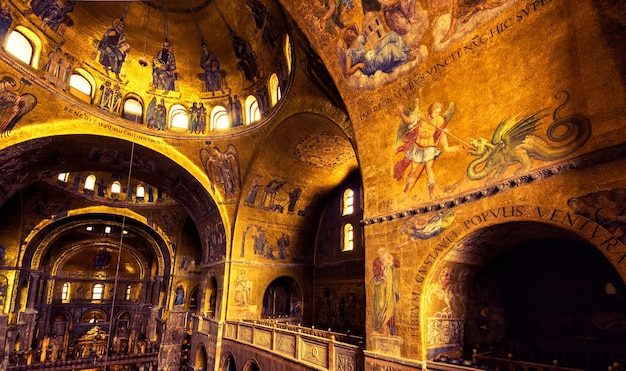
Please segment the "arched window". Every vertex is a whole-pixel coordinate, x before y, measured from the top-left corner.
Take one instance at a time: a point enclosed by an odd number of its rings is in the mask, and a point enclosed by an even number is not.
[[[187,111],[185,107],[179,104],[176,104],[171,107],[170,112],[169,119],[170,127],[175,128],[187,130],[189,126],[189,122],[188,115]]]
[[[140,184],[140,185],[137,186],[136,191],[136,199],[139,200],[143,200],[145,196],[145,190],[144,186]]]
[[[91,104],[95,93],[96,80],[93,77],[88,71],[82,68],[78,67],[74,69],[72,74],[69,79],[69,93],[84,102]]]
[[[342,205],[342,216],[349,215],[353,213],[354,211],[354,191],[349,188],[344,191]]]
[[[6,48],[7,52],[19,60],[36,68],[36,55],[37,55],[35,47],[36,43],[33,42],[33,38],[37,38],[35,34],[24,28],[18,26],[15,30],[10,33],[6,41]]]
[[[272,73],[269,80],[269,86],[270,94],[271,106],[275,106],[281,98],[281,88],[280,90],[278,75],[277,77],[276,73]]]
[[[66,303],[69,302],[70,296],[70,284],[69,282],[65,282],[62,287],[61,298],[62,302]]]
[[[285,56],[287,65],[287,69],[288,73],[291,73],[292,56],[291,55],[292,50],[291,49],[291,44],[290,39],[288,33],[285,38],[284,49]]]
[[[246,116],[245,114],[246,126],[261,119],[261,113],[259,107],[258,102],[255,96],[249,95],[245,101],[245,108]]]
[[[86,178],[85,182],[84,189],[92,191],[94,191],[96,180],[96,176],[92,174],[91,174]]]
[[[143,107],[141,103],[138,99],[134,98],[128,98],[124,103],[123,111],[122,114],[122,118],[132,121],[138,124],[143,124]]]
[[[69,177],[69,173],[65,172],[63,173],[59,173],[57,179],[62,182],[67,183]]]
[[[76,73],[71,75],[69,83],[70,85],[70,93],[83,101],[87,103],[91,103],[93,88],[89,80],[80,74]]]
[[[215,106],[211,112],[211,130],[220,129],[226,129],[230,127],[230,123],[228,117],[226,109],[222,106]]]
[[[124,297],[126,301],[129,301],[131,298],[131,284],[127,285],[125,291],[125,295]]]
[[[229,355],[224,363],[223,371],[236,371],[237,369],[237,367],[234,359],[232,355]]]
[[[343,242],[342,251],[352,251],[354,247],[354,228],[352,224],[348,223],[344,225],[343,232]]]
[[[114,195],[118,195],[119,197],[119,193],[121,192],[121,185],[119,181],[115,181],[112,183],[111,190],[111,194]]]
[[[92,291],[92,300],[102,300],[103,298],[104,289],[104,285],[100,283],[96,283],[98,284],[94,284]]]

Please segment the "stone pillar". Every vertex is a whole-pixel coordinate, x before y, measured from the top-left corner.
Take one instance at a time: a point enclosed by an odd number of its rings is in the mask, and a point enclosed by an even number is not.
[[[39,278],[41,274],[40,272],[31,272],[30,274],[30,278],[29,289],[26,308],[28,310],[33,310],[37,295],[38,289],[38,284]]]
[[[147,280],[149,281],[144,281],[141,294],[140,302],[143,303],[151,303],[151,296],[153,284],[152,281]]]
[[[159,350],[159,367],[164,371],[176,371],[180,370],[182,344],[187,331],[187,321],[189,313],[185,311],[172,310],[169,314]]]
[[[152,304],[154,307],[158,307],[160,303],[159,302],[161,290],[163,282],[163,277],[155,277],[155,281],[153,285],[152,296]]]
[[[47,302],[48,297],[48,293],[50,289],[52,286],[53,281],[50,279],[44,279],[43,284],[42,290],[40,290],[38,294],[36,299],[36,303],[40,303],[51,304]]]

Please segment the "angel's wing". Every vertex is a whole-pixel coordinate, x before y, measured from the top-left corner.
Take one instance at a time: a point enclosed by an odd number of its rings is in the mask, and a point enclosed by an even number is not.
[[[232,173],[233,178],[235,182],[235,186],[238,190],[240,188],[242,183],[241,178],[240,169],[237,150],[233,144],[229,144],[227,148],[224,153],[227,157],[229,162],[230,162]]]
[[[447,125],[451,120],[454,114],[456,107],[456,105],[454,101],[451,101],[447,109],[441,114],[444,119],[444,125]]]
[[[435,131],[434,138],[437,142],[442,132],[448,125],[452,118],[455,111],[456,105],[454,101],[451,101],[448,107],[441,115],[444,119],[444,121],[440,128],[440,130]]]
[[[206,173],[209,178],[211,186],[211,190],[215,193],[215,183],[216,181],[214,168],[211,161],[210,162],[211,156],[210,152],[207,149],[203,148],[200,151],[201,164],[202,163]]]

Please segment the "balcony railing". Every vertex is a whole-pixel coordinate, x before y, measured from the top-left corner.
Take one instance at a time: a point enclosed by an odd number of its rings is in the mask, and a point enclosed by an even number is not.
[[[69,360],[58,360],[53,362],[49,362],[28,364],[19,362],[16,364],[10,364],[6,370],[54,370],[58,371],[65,370],[73,370],[87,368],[91,367],[96,368],[107,366],[130,364],[142,364],[156,362],[158,359],[158,351],[155,352],[139,354],[125,354],[105,357],[93,357]]]
[[[262,349],[296,362],[306,364],[320,370],[326,370],[349,369],[358,370],[362,369],[362,347],[348,342],[349,341],[362,344],[363,338],[333,332],[269,321],[249,321],[235,322],[229,321],[225,323],[224,339],[235,341]]]

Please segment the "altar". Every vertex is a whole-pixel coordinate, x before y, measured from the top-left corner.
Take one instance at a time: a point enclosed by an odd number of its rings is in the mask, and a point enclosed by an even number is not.
[[[106,354],[108,333],[96,325],[77,340],[75,358],[87,358],[91,356],[100,358]]]

